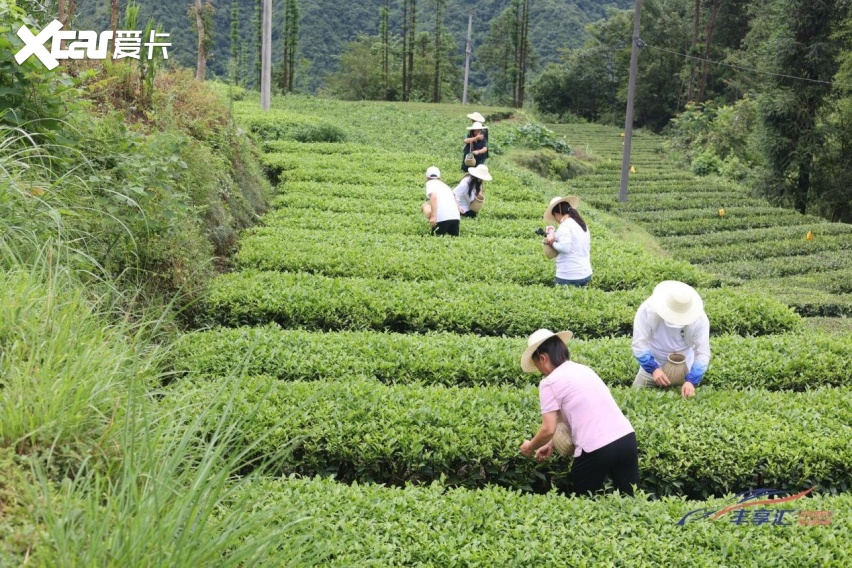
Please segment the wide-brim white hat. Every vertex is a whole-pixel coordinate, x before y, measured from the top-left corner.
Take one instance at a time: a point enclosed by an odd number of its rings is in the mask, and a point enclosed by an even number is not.
[[[485,122],[485,117],[481,114],[478,112],[473,112],[465,116],[469,119],[476,122],[483,123]]]
[[[527,343],[529,344],[520,358],[521,367],[524,372],[533,372],[537,371],[532,359],[532,355],[541,344],[552,337],[556,336],[566,343],[574,336],[571,331],[564,331],[555,333],[547,329],[539,329],[529,336]]]
[[[656,312],[666,323],[677,326],[685,326],[693,323],[700,318],[704,311],[703,300],[694,288],[682,282],[676,281],[662,281],[655,287],[651,298],[653,306]]]
[[[557,224],[556,220],[552,213],[553,208],[560,203],[568,203],[573,208],[577,208],[580,202],[579,197],[571,195],[570,196],[558,197],[554,197],[550,202],[543,216],[545,221],[552,224]]]
[[[484,181],[490,181],[493,179],[489,171],[488,167],[484,164],[480,164],[476,166],[468,169],[467,173],[475,177]]]
[[[469,131],[476,130],[482,130],[484,127],[482,123],[478,121],[474,122],[471,126],[467,127],[468,132]]]

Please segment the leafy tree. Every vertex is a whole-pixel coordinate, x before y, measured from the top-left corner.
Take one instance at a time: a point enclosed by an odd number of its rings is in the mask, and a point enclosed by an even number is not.
[[[512,0],[499,16],[491,22],[489,34],[477,52],[478,59],[491,76],[491,94],[495,101],[504,104],[509,103],[516,107],[523,106],[527,69],[534,64],[534,57],[529,39],[529,0]]]
[[[16,33],[22,24],[34,29],[42,25],[20,7],[8,2],[0,2],[0,126],[25,127],[27,131],[42,134],[58,131],[61,125],[60,119],[67,113],[65,95],[71,93],[71,84],[67,77],[62,74],[62,66],[48,71],[35,56],[31,56],[19,65],[14,56],[24,45]]]
[[[213,42],[213,25],[212,18],[214,10],[211,0],[207,0],[203,5],[201,0],[195,0],[194,5],[190,6],[189,13],[190,18],[195,20],[197,36],[197,55],[196,80],[204,80],[206,75],[206,66],[207,62]]]
[[[838,15],[838,3],[831,0],[763,0],[754,6],[752,26],[759,40],[753,44],[756,60],[763,70],[773,73],[764,80],[758,96],[758,114],[762,127],[759,140],[766,159],[767,170],[762,189],[770,196],[789,203],[800,212],[806,212],[809,204],[818,197],[813,188],[815,160],[823,150],[826,134],[819,122],[820,113],[825,111],[826,97],[831,93],[831,81],[838,70],[837,45],[831,41],[834,29],[832,25]]]
[[[377,37],[361,34],[354,40],[348,43],[340,57],[339,70],[326,78],[324,92],[335,97],[353,100],[398,100],[402,95],[402,75],[393,72],[400,69],[403,60],[390,60],[390,84],[386,84],[382,66],[382,59],[385,47]],[[394,37],[391,50],[402,48]]]

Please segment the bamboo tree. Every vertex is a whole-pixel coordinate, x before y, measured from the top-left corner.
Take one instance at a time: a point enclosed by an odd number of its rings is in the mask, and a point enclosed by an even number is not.
[[[283,37],[284,43],[283,66],[282,72],[281,87],[284,92],[292,92],[295,72],[295,65],[298,42],[299,18],[299,12],[297,0],[286,0],[285,9],[285,17]]]
[[[408,39],[408,24],[409,26],[408,14],[409,0],[403,0],[403,22],[402,45],[402,101],[408,101],[408,65],[407,61]]]
[[[252,21],[251,29],[254,36],[254,48],[253,59],[254,63],[253,80],[253,86],[259,88],[261,80],[261,68],[262,64],[261,60],[262,38],[262,4],[263,0],[255,0],[255,9]]]
[[[389,0],[385,0],[385,4],[380,11],[380,31],[382,46],[382,63],[383,85],[383,100],[388,100],[389,80],[389,46],[390,42],[389,25]]]
[[[525,97],[526,71],[528,66],[530,45],[528,36],[529,26],[529,0],[522,0],[518,34],[519,38],[518,49],[519,56],[518,67],[518,81],[516,107],[519,108],[523,107]]]
[[[701,80],[697,98],[699,102],[703,101],[705,97],[707,84],[708,68],[716,22],[724,0],[713,0],[710,6],[710,11],[704,35],[704,47]]]
[[[408,69],[406,91],[406,96],[405,100],[409,100],[412,90],[414,71],[414,52],[416,33],[416,0],[409,0],[410,6],[408,11],[410,20],[409,21],[408,31],[409,35],[408,44]]]
[[[443,23],[443,12],[445,0],[436,0],[436,15],[435,38],[435,64],[434,79],[433,102],[437,103],[441,101],[440,78],[441,46],[441,38]]]
[[[239,6],[237,0],[232,0],[231,7],[230,53],[232,69],[232,75],[231,80],[234,85],[238,82],[239,74]]]

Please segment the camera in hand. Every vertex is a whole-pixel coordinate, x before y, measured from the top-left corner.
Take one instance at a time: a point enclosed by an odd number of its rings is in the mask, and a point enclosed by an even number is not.
[[[543,237],[546,235],[545,230],[542,228],[537,228],[534,232],[535,234],[540,236]]]

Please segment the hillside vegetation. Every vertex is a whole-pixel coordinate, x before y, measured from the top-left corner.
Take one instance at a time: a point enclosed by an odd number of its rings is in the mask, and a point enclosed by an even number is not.
[[[326,76],[337,69],[337,61],[346,43],[354,39],[360,34],[377,35],[379,28],[379,12],[385,0],[369,0],[343,3],[333,0],[299,0],[299,56],[303,59],[297,72],[298,89],[312,92],[322,85]],[[557,61],[562,48],[580,46],[585,39],[584,24],[605,17],[607,7],[627,8],[631,3],[626,0],[545,0],[532,3],[530,17],[531,41],[542,63]],[[195,22],[187,16],[187,5],[139,0],[141,22],[152,16],[172,35],[175,60],[182,65],[194,67],[197,54]],[[232,3],[226,0],[214,2],[213,22],[215,27],[208,71],[221,77],[229,77],[231,18]],[[246,52],[246,72],[251,74],[258,51],[256,13],[259,0],[237,0],[241,46]],[[447,0],[444,14],[444,24],[454,39],[459,62],[463,59],[468,20],[467,15],[472,6],[456,0]],[[475,52],[488,32],[490,23],[508,4],[508,0],[479,0],[475,6],[473,46]],[[80,2],[77,28],[108,29],[109,4]],[[417,2],[417,28],[431,35],[435,28],[435,2]],[[280,61],[282,48],[283,5],[274,4],[273,27],[273,65]],[[390,17],[391,34],[402,36],[402,7],[396,2],[392,2]],[[477,86],[485,87],[490,79],[472,62],[472,79]],[[257,85],[251,78],[250,85]]]

